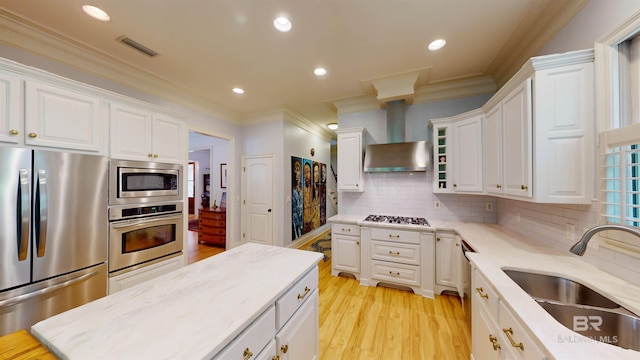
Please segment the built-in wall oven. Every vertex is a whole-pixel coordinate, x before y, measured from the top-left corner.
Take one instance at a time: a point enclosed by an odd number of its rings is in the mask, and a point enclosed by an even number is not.
[[[158,261],[181,255],[183,247],[183,202],[179,201],[154,203],[113,206],[109,208],[109,276],[113,277]]]
[[[151,162],[120,160],[111,160],[110,164],[109,195],[109,205],[134,204],[165,201],[182,201],[182,188],[181,184],[182,176],[182,165],[178,164]]]

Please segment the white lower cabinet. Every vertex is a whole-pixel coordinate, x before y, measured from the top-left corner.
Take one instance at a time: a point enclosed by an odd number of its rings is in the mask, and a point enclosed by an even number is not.
[[[540,360],[548,358],[536,343],[533,337],[499,297],[488,280],[481,275],[475,268],[472,274],[472,353],[471,358],[475,360],[496,359]]]
[[[280,360],[313,359],[317,359],[319,351],[319,325],[318,302],[318,290],[316,289],[309,294],[304,302],[282,329],[276,334],[276,349]]]
[[[342,273],[347,273],[353,275],[356,279],[360,279],[361,259],[360,230],[360,225],[341,223],[334,223],[332,226],[332,275],[336,276]]]
[[[261,352],[274,338],[275,334],[275,306],[271,306],[257,319],[250,325],[223,350],[214,357],[215,360],[240,359],[250,359]]]
[[[118,275],[109,278],[108,283],[108,293],[112,294],[125,289],[136,285],[175,270],[179,269],[184,266],[184,261],[182,256],[178,256],[173,258],[149,265]]]
[[[317,359],[319,352],[318,272],[318,268],[314,267],[295,283],[266,310],[219,353],[215,355],[213,359],[226,360],[231,359],[290,360],[310,360]]]
[[[433,233],[409,230],[403,230],[387,227],[361,227],[362,248],[361,255],[362,262],[360,284],[368,286],[376,286],[380,284],[398,285],[408,287],[416,294],[432,298],[434,294],[434,254]]]

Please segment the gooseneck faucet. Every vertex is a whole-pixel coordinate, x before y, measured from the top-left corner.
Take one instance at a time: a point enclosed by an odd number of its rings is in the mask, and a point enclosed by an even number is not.
[[[599,232],[609,230],[618,230],[630,233],[639,237],[640,237],[640,228],[625,225],[615,224],[608,224],[596,226],[588,230],[582,235],[581,239],[570,248],[570,252],[579,256],[583,256],[587,248],[587,244],[594,235]]]

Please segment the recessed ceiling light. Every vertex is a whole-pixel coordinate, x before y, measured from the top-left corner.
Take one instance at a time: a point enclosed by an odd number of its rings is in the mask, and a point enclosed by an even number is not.
[[[287,32],[291,30],[292,26],[292,24],[290,20],[284,17],[279,17],[274,20],[274,27],[279,31],[283,32]]]
[[[428,45],[428,49],[432,51],[438,50],[445,46],[446,42],[444,39],[439,39],[432,42]]]
[[[244,94],[245,91],[241,88],[236,87],[232,89],[233,92],[237,94]]]
[[[315,69],[314,70],[314,74],[317,76],[323,76],[327,74],[327,70],[325,68],[319,67]]]
[[[85,13],[94,18],[101,21],[109,21],[110,17],[106,12],[99,8],[91,5],[83,5],[82,8]]]
[[[327,127],[332,130],[334,130],[338,129],[338,124],[334,122],[335,123],[331,123],[327,124]]]

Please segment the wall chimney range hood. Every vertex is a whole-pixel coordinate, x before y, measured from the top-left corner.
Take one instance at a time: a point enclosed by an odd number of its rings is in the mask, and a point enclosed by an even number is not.
[[[405,123],[404,110],[404,100],[394,100],[387,103],[387,143],[383,144],[371,144],[366,146],[364,166],[364,172],[418,172],[430,170],[432,162],[431,158],[430,147],[427,141],[404,142]]]

